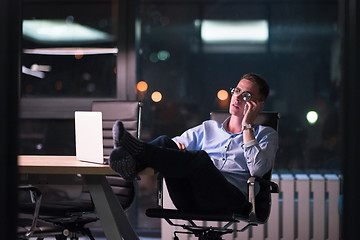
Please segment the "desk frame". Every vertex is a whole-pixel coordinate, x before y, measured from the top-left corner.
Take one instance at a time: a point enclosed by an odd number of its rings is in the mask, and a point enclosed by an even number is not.
[[[74,156],[19,156],[18,158],[19,174],[54,174],[58,175],[69,174],[81,174],[87,184],[95,206],[96,210],[101,222],[107,240],[118,240],[122,239],[129,240],[140,240],[130,223],[119,201],[113,192],[105,177],[107,175],[112,175],[116,174],[107,165],[103,165],[77,161]]]

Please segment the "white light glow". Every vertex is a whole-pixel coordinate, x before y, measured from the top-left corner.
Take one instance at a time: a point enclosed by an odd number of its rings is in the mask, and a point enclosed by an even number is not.
[[[40,71],[35,71],[28,68],[24,66],[22,66],[22,73],[32,76],[37,77],[43,79],[45,77],[45,73],[44,73]]]
[[[47,65],[44,65],[34,64],[29,68],[33,71],[49,72],[51,71],[51,66]]]
[[[63,20],[23,20],[23,35],[31,40],[44,43],[60,43],[89,42],[107,42],[112,40],[113,38],[110,34],[103,32],[93,28],[76,23]]]
[[[82,55],[86,55],[107,54],[117,54],[119,49],[115,48],[42,48],[40,49],[24,49],[23,53],[28,54],[51,55],[75,55],[81,53]]]
[[[315,124],[317,122],[318,118],[318,113],[314,111],[309,111],[306,116],[307,119],[310,124]]]
[[[211,43],[240,42],[254,42],[263,43],[267,41],[269,36],[268,21],[264,20],[238,20],[234,21],[226,20],[203,20],[201,28],[201,36],[202,40],[206,43]]]

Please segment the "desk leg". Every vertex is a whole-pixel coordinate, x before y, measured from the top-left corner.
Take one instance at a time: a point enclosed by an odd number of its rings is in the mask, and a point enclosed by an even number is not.
[[[96,210],[101,222],[107,240],[120,240],[122,235],[125,240],[140,240],[130,224],[126,215],[120,203],[114,194],[112,190],[105,177],[100,175],[83,175],[95,205]]]

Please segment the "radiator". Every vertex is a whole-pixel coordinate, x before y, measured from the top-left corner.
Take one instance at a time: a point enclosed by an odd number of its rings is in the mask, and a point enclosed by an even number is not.
[[[229,240],[245,239],[254,240],[277,240],[281,239],[286,240],[327,240],[340,240],[340,220],[338,208],[338,204],[340,191],[340,185],[341,176],[334,174],[273,174],[272,180],[280,185],[280,194],[272,194],[271,214],[266,224],[253,227],[244,232],[236,232],[224,235],[222,239]],[[173,231],[184,231],[179,227],[172,227],[163,219],[161,223],[162,233],[162,240],[168,240],[173,239]],[[164,208],[173,208],[174,207],[167,193],[166,184],[164,184]],[[194,240],[198,238],[187,234],[176,234],[182,240]],[[219,222],[200,222],[207,226],[219,226],[225,223]],[[241,222],[232,226],[233,228],[240,229],[246,224]],[[181,219],[176,222],[181,224]]]

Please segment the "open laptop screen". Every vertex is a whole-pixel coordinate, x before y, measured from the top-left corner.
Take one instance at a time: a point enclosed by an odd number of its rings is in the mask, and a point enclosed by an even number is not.
[[[103,143],[102,120],[102,112],[97,112],[75,111],[75,136],[76,152],[76,156],[77,160],[97,163],[104,164],[103,147]]]

